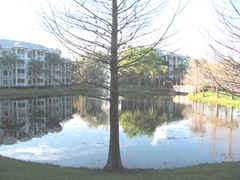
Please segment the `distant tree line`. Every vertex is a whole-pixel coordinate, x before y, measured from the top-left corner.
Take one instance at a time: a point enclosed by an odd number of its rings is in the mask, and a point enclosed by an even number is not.
[[[212,62],[205,59],[191,59],[189,62],[189,66],[185,75],[183,81],[185,85],[189,85],[197,87],[195,91],[200,90],[202,93],[203,98],[205,96],[204,92],[206,88],[214,88],[216,93],[216,97],[219,97],[219,90],[220,90],[229,94],[232,101],[234,99],[234,95],[238,95],[240,92],[240,73],[238,65],[235,63],[230,59],[223,59],[225,60],[219,62],[217,61],[212,61]]]
[[[217,21],[213,23],[216,25],[216,31],[212,32],[207,32],[209,48],[209,60],[203,59],[192,59],[184,79],[185,84],[201,87],[204,97],[204,87],[209,86],[214,87],[216,91],[216,95],[218,98],[218,91],[220,90],[225,92],[230,95],[230,99],[234,99],[234,96],[239,96],[240,92],[240,53],[239,49],[240,45],[240,1],[230,0],[224,1],[212,1]]]
[[[136,88],[143,88],[143,86],[147,86],[153,88],[151,89],[156,89],[162,86],[166,86],[168,80],[174,81],[169,76],[183,76],[186,69],[185,65],[180,65],[176,67],[170,73],[169,68],[169,63],[164,56],[160,56],[155,49],[147,46],[133,47],[135,46],[130,46],[125,50],[121,54],[118,66],[120,67],[121,71],[118,72],[119,78],[119,86],[132,86]],[[107,57],[104,53],[100,51],[94,54],[86,54],[81,56],[80,58],[73,62],[73,79],[74,83],[78,83],[83,82],[100,87],[106,88],[107,85],[109,85],[109,75],[106,69],[109,68],[105,63]],[[141,59],[141,61],[138,60]]]

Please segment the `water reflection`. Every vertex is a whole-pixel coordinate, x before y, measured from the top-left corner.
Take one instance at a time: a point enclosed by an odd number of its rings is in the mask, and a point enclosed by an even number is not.
[[[142,168],[168,168],[192,165],[203,163],[207,163],[227,161],[240,161],[240,130],[239,126],[240,120],[240,109],[231,107],[198,102],[189,102],[187,98],[183,96],[167,97],[145,96],[133,96],[121,98],[119,109],[120,113],[120,141],[122,160],[125,167],[131,168],[135,167]],[[60,97],[51,97],[20,100],[6,100],[0,101],[0,154],[11,157],[26,160],[51,163],[66,166],[102,168],[105,164],[107,159],[109,135],[108,123],[109,119],[108,115],[109,105],[106,101],[80,96],[64,96]]]
[[[182,112],[185,106],[184,106],[179,103],[173,103],[173,101],[167,97],[144,96],[131,96],[131,98],[124,99],[121,103],[121,107],[120,124],[122,126],[124,133],[126,133],[128,137],[140,136],[145,135],[148,137],[151,137],[155,131],[157,126],[159,126],[165,123],[180,120],[183,118]]]
[[[19,141],[26,141],[34,137],[42,136],[50,132],[60,132],[62,129],[61,123],[68,120],[72,117],[72,96],[62,96],[60,97],[52,97],[29,99],[21,100],[6,100],[0,101],[0,114],[1,112],[0,121],[0,144],[13,144]]]
[[[234,152],[234,147],[237,147],[240,151],[240,145],[237,141],[240,137],[239,125],[240,123],[240,109],[232,107],[224,106],[220,105],[216,105],[200,102],[202,103],[193,102],[193,108],[185,115],[192,114],[191,120],[192,119],[191,131],[197,134],[204,136],[209,136],[211,145],[211,154],[213,159],[220,155],[222,156],[224,161],[230,161],[239,160],[239,155],[238,151]],[[219,152],[220,146],[225,150],[223,152]]]
[[[108,114],[109,103],[106,101],[101,100],[93,98],[87,98],[83,96],[75,96],[73,99],[73,107],[74,111],[81,115],[81,116],[88,125],[90,127],[97,127],[102,125],[107,126],[108,124]]]

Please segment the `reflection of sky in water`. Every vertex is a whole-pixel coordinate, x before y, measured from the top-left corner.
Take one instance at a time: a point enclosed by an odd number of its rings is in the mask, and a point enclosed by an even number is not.
[[[122,161],[125,167],[134,168],[165,168],[178,167],[205,163],[240,160],[240,128],[231,129],[226,127],[214,128],[212,123],[208,122],[204,125],[205,127],[204,132],[194,133],[191,129],[193,125],[191,120],[184,120],[166,124],[157,127],[152,137],[148,138],[144,136],[131,138],[127,138],[126,134],[120,131],[120,141]],[[13,145],[4,145],[0,146],[0,154],[6,156],[24,160],[51,163],[66,166],[71,166],[78,167],[82,166],[102,168],[105,164],[107,160],[109,135],[107,127],[97,128],[89,128],[83,120],[76,115],[73,119],[63,124],[63,130],[58,133],[50,133],[40,138],[34,138],[25,142],[19,142]]]

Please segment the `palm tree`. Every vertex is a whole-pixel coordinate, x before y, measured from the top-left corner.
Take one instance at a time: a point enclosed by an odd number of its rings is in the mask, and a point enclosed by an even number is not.
[[[33,72],[32,73],[33,79],[35,79],[35,86],[37,89],[37,79],[42,75],[43,71],[43,61],[39,60],[34,60],[32,59],[29,63],[29,71]]]
[[[186,71],[186,66],[183,64],[179,64],[178,66],[174,68],[173,72],[176,80],[175,85],[181,85],[181,80],[183,77],[184,72]],[[179,82],[178,80],[179,77]]]
[[[51,79],[51,83],[53,83],[54,88],[55,86],[55,82],[57,81],[56,74],[58,67],[62,62],[63,60],[59,54],[55,53],[50,53],[46,54],[45,60],[48,62],[48,74]]]
[[[16,62],[17,64],[20,60],[16,54],[12,52],[6,53],[8,52],[3,52],[3,57],[2,57],[0,62],[2,66],[3,65],[6,65],[7,69],[8,83],[8,88],[10,88],[10,85],[14,84],[12,83],[13,79],[13,70],[16,69]],[[14,66],[15,64],[15,68]]]
[[[169,65],[164,64],[166,65],[161,65],[160,67],[163,77],[163,87],[167,86],[166,85],[166,74],[169,68]]]

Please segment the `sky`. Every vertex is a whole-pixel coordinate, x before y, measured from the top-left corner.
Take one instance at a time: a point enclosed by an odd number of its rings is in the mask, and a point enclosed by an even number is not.
[[[0,29],[0,39],[9,39],[34,43],[41,44],[51,48],[56,48],[63,49],[63,47],[52,35],[45,31],[40,25],[39,21],[40,21],[39,17],[37,13],[39,6],[39,1],[31,0],[0,0],[0,20],[1,24]],[[204,37],[201,32],[205,29],[211,28],[212,24],[211,0],[193,0],[192,1],[183,12],[179,17],[176,22],[181,27],[181,31],[177,35],[176,41],[173,48],[181,49],[177,52],[183,55],[187,55],[191,57],[198,58],[205,57],[206,53],[207,45]],[[172,49],[168,49],[164,49],[171,51]]]

